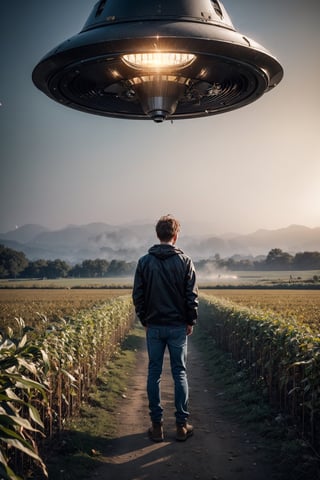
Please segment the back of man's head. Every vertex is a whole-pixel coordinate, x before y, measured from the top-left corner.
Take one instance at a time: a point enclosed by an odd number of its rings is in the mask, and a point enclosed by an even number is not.
[[[158,221],[156,225],[156,232],[158,237],[161,242],[167,242],[172,241],[173,237],[177,236],[180,231],[180,224],[178,220],[176,219],[171,215],[166,215],[161,217]]]

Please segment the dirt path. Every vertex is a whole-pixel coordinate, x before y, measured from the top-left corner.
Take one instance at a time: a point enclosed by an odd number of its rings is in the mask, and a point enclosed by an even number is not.
[[[154,443],[149,440],[147,432],[150,423],[145,389],[147,365],[146,351],[139,352],[136,370],[130,381],[127,397],[123,400],[118,413],[118,436],[108,444],[104,453],[102,466],[93,474],[93,478],[100,480],[162,480],[175,478],[209,480],[269,480],[273,478],[271,467],[267,464],[257,443],[251,434],[245,432],[223,415],[223,398],[211,383],[199,352],[190,340],[188,359],[188,374],[190,390],[190,423],[194,424],[195,435],[182,443],[175,441],[174,405],[173,400],[173,386],[167,356],[161,386],[165,415],[164,419],[165,439],[164,443]]]

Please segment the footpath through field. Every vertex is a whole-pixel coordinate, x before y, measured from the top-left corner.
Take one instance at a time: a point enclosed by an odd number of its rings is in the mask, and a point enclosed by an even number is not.
[[[99,480],[105,479],[118,480],[162,480],[176,478],[188,480],[269,480],[273,478],[272,469],[266,458],[262,449],[254,435],[245,431],[223,414],[224,402],[222,393],[213,385],[201,355],[190,337],[188,360],[188,374],[190,389],[190,421],[194,426],[195,431],[194,436],[181,443],[175,441],[173,385],[167,356],[161,384],[162,396],[165,413],[164,421],[165,439],[164,443],[154,443],[149,440],[147,433],[149,419],[145,387],[146,383],[147,357],[145,350],[138,352],[136,369],[130,380],[127,395],[117,412],[118,422],[117,437],[108,443],[102,457],[103,463],[92,477]]]

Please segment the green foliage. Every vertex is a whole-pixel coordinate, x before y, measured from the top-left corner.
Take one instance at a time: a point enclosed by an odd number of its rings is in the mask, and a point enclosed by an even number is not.
[[[28,261],[24,253],[16,251],[12,249],[0,245],[0,278],[9,278],[7,277],[13,278],[17,277],[28,265]]]
[[[80,415],[74,417],[66,423],[66,427],[55,442],[55,451],[48,460],[48,465],[49,478],[60,478],[62,469],[66,478],[88,479],[94,477],[93,469],[97,468],[101,462],[101,452],[105,452],[109,445],[108,440],[114,438],[116,433],[117,419],[116,413],[120,402],[130,403],[130,396],[127,390],[128,382],[136,365],[136,351],[145,343],[145,331],[138,323],[130,332],[114,357],[99,373],[96,383],[91,390],[88,402],[82,405]]]
[[[253,381],[260,386],[269,398],[270,403],[278,408],[296,422],[302,436],[306,437],[315,448],[320,448],[320,337],[312,334],[307,326],[299,325],[293,317],[285,319],[271,312],[265,312],[251,308],[241,307],[224,300],[219,300],[212,297],[202,297],[200,319],[202,325],[214,339],[218,347],[232,354],[233,359],[237,361],[239,366],[249,372]]]
[[[43,473],[47,475],[46,468],[38,453],[35,438],[44,427],[38,411],[35,407],[35,403],[46,406],[46,388],[41,383],[41,378],[48,365],[45,351],[27,341],[27,333],[23,320],[19,319],[20,335],[15,339],[9,329],[7,338],[0,338],[0,460],[0,470],[1,478],[15,480],[21,478],[11,469],[10,462],[13,450],[32,458],[41,466]]]
[[[300,252],[295,255],[294,262],[294,266],[299,269],[313,269],[320,268],[320,252]]]
[[[130,328],[133,320],[133,311],[130,297],[122,297],[78,314],[75,318],[71,318],[67,321],[63,319],[47,325],[41,341],[50,359],[50,371],[47,376],[50,389],[53,393],[50,406],[53,413],[47,426],[50,434],[62,429],[65,422],[68,417],[78,412],[82,402],[87,399],[91,386],[96,380],[100,370],[114,354]]]
[[[213,259],[201,260],[195,263],[196,270],[205,273],[207,273],[211,271],[227,269],[233,271],[265,271],[267,270],[274,271],[307,270],[316,270],[320,269],[320,252],[300,252],[293,256],[293,255],[283,251],[279,248],[273,248],[268,253],[266,258],[261,259],[257,257],[242,258],[239,254],[229,258],[221,258],[217,253]]]
[[[32,261],[30,262],[23,272],[23,276],[26,278],[41,278],[46,277],[46,269],[48,265],[48,261],[40,259],[41,260]]]
[[[19,451],[37,461],[45,474],[46,469],[37,452],[37,445],[39,441],[39,428],[43,428],[45,435],[50,437],[56,432],[62,430],[68,418],[78,412],[83,401],[87,400],[92,385],[96,382],[99,372],[115,353],[131,326],[134,318],[131,298],[127,296],[112,300],[88,311],[83,311],[68,320],[62,319],[52,323],[43,315],[42,326],[30,333],[24,325],[23,320],[19,320],[19,331],[14,339],[12,329],[8,329],[7,335],[2,338],[0,348],[0,442],[1,449],[0,464],[0,478],[15,480],[20,478],[14,469],[16,455],[11,452]]]
[[[68,273],[69,272],[71,267],[64,261],[60,260],[61,259],[57,259],[52,261],[48,261],[42,276],[49,278],[62,278],[67,277]]]
[[[70,273],[72,276],[79,277],[104,277],[107,273],[109,265],[109,261],[102,259],[89,260],[85,260],[80,264],[75,265]]]
[[[75,265],[69,273],[70,276],[77,277],[87,277],[91,278],[96,277],[109,277],[116,276],[114,277],[129,275],[133,274],[136,266],[136,262],[127,262],[123,260],[113,260],[109,262],[103,259],[97,259],[93,260],[85,260],[80,264]]]
[[[91,278],[106,277],[133,276],[136,266],[136,262],[127,262],[123,260],[111,260],[110,262],[104,259],[91,259],[83,260],[81,264],[77,264],[73,266],[64,261],[59,259],[51,260],[40,259],[35,261],[28,261],[24,253],[0,245],[0,278],[49,278],[49,279],[70,277],[83,278],[87,277]],[[248,257],[235,256],[228,258],[221,258],[219,254],[215,254],[213,258],[198,261],[195,264],[197,271],[207,275],[216,270],[245,271],[257,271],[261,270],[278,271],[282,270],[286,271],[299,270],[316,270],[320,269],[320,252],[300,252],[293,256],[277,247],[270,250],[265,259]]]
[[[285,252],[278,248],[274,248],[269,252],[265,261],[265,264],[268,269],[275,270],[284,270],[289,269],[293,262],[294,261],[293,256]]]
[[[266,457],[274,466],[274,478],[285,480],[307,480],[320,478],[320,465],[319,460],[308,443],[298,435],[294,423],[289,422],[285,415],[279,413],[278,407],[274,408],[268,403],[268,399],[261,389],[261,385],[254,385],[248,371],[244,370],[230,355],[217,347],[212,337],[208,335],[205,329],[196,328],[192,338],[196,341],[204,356],[208,371],[213,380],[214,386],[218,388],[223,399],[223,414],[230,416],[238,422],[243,423],[257,435],[258,447],[264,450]]]

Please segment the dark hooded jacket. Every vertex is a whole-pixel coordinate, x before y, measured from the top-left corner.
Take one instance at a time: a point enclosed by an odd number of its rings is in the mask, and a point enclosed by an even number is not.
[[[191,259],[179,249],[172,245],[168,244],[158,244],[150,248],[147,254],[139,259],[135,274],[133,290],[133,300],[138,318],[144,326],[149,324],[158,325],[178,325],[185,324],[194,325],[197,319],[198,295],[195,270]]]

